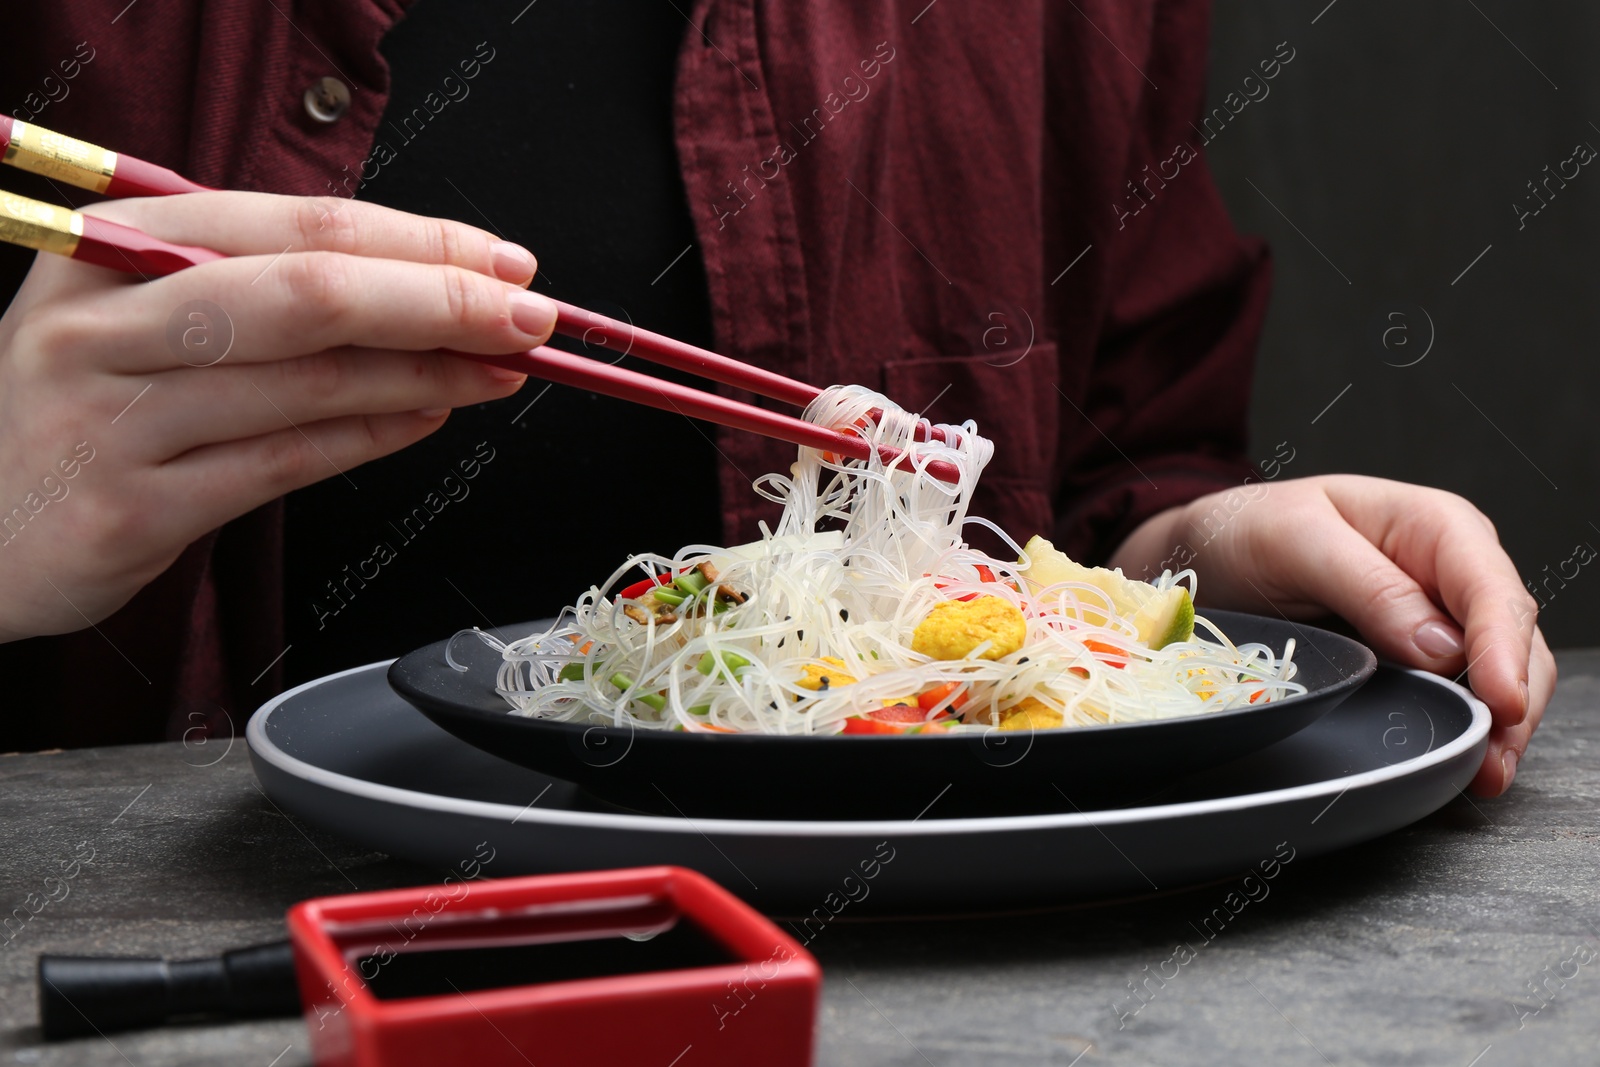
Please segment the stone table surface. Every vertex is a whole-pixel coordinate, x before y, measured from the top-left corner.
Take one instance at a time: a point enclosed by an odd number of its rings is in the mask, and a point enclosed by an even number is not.
[[[1059,1065],[1418,1064],[1464,1067],[1600,1063],[1600,651],[1562,653],[1560,688],[1510,794],[1495,800],[1460,796],[1433,816],[1364,846],[1293,864],[1170,979],[1137,1001],[1130,987],[1159,969],[1233,887],[1225,882],[1146,899],[997,919],[835,924],[810,944],[826,972],[817,1064],[837,1067]],[[0,932],[0,1063],[157,1065],[226,1064],[286,1067],[310,1063],[305,1025],[299,1020],[195,1025],[45,1045],[37,1028],[34,965],[38,953],[201,955],[281,937],[284,909],[307,896],[439,881],[440,873],[351,846],[285,816],[257,787],[241,738],[234,743],[148,745],[0,757],[0,912],[26,915]]]

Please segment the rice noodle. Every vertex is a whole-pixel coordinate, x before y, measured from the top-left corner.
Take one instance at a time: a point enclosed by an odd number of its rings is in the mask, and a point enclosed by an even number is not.
[[[1115,615],[1104,592],[1087,583],[1065,582],[1039,589],[1021,580],[1019,564],[967,547],[961,536],[967,517],[973,491],[994,447],[971,423],[939,427],[945,439],[913,440],[920,419],[863,387],[832,387],[804,412],[810,422],[844,429],[907,454],[892,471],[880,457],[858,462],[803,447],[789,476],[770,474],[756,481],[756,491],[784,506],[778,527],[741,555],[715,546],[689,545],[673,556],[635,555],[563,613],[551,629],[505,646],[477,630],[466,631],[502,650],[496,686],[515,714],[556,720],[783,734],[831,734],[842,730],[846,719],[951,680],[966,686],[965,723],[952,725],[954,731],[992,730],[996,715],[1029,695],[1064,715],[1064,726],[1140,721],[1215,711],[1299,693],[1290,641],[1281,658],[1265,645],[1233,645],[1216,627],[1198,617],[1196,637],[1154,651],[1138,643],[1133,621]],[[912,632],[937,603],[966,595],[998,596],[1020,608],[1028,628],[1022,648],[999,659],[934,660],[911,649]],[[723,583],[748,597],[718,614],[709,610],[643,625],[624,614],[626,604],[652,608],[650,599],[624,600],[616,592],[639,577],[676,574],[710,559]],[[818,692],[799,685],[807,665],[819,666],[823,657],[835,657],[857,681]],[[706,654],[733,653],[749,662],[737,670],[697,670]],[[924,470],[932,460],[946,460],[961,472],[957,484],[944,483]],[[1086,639],[1129,650],[1125,664],[1085,648]],[[1162,575],[1156,586],[1197,585],[1193,571]],[[665,699],[660,711],[635,698],[650,693]],[[581,679],[560,677],[571,664],[582,664]],[[612,682],[620,674],[633,684],[623,690]]]

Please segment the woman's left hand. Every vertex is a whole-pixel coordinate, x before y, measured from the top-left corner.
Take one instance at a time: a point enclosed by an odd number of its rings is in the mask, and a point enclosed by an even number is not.
[[[1131,535],[1111,562],[1135,577],[1146,576],[1146,562],[1173,559],[1175,546],[1190,546],[1203,604],[1304,620],[1331,613],[1350,621],[1380,657],[1457,679],[1464,672],[1473,691],[1489,706],[1493,721],[1485,760],[1470,788],[1482,796],[1504,793],[1554,690],[1556,662],[1536,624],[1537,603],[1528,593],[1488,518],[1467,500],[1442,490],[1362,476],[1331,475],[1256,484],[1210,495],[1152,518]]]

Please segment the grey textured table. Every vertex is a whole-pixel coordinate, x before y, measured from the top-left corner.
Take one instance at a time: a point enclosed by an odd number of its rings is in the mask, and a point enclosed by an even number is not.
[[[1561,655],[1562,684],[1510,796],[1492,801],[1459,798],[1431,818],[1375,842],[1327,858],[1297,860],[1208,942],[1196,930],[1235,886],[1226,882],[1154,898],[1036,915],[943,922],[834,924],[811,944],[826,972],[819,1065],[1242,1064],[1435,1064],[1453,1067],[1600,1062],[1600,651]],[[308,896],[440,880],[443,874],[354,848],[285,817],[256,787],[241,739],[232,746],[159,745],[0,757],[0,907],[19,909],[0,935],[0,1061],[47,1064],[229,1064],[286,1067],[310,1062],[300,1021],[185,1026],[44,1046],[38,1035],[32,966],[38,952],[200,955],[281,936],[285,907]],[[1180,941],[1196,947],[1192,960],[1169,964]]]

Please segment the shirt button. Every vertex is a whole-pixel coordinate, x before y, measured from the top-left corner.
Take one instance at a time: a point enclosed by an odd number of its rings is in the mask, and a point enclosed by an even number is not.
[[[303,99],[306,112],[316,123],[331,124],[341,118],[348,109],[351,99],[350,88],[342,81],[333,77],[323,77],[306,90]]]

